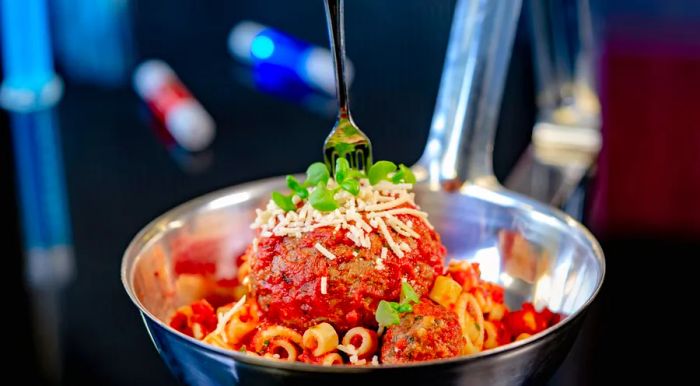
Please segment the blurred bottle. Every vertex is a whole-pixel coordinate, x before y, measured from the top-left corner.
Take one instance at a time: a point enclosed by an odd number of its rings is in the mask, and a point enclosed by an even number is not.
[[[74,81],[113,87],[127,85],[133,64],[133,45],[130,0],[51,0],[51,4],[54,38],[57,59],[65,76]]]
[[[255,67],[262,66],[268,67],[273,66],[279,67],[298,77],[299,81],[331,96],[335,96],[335,85],[333,57],[330,51],[326,48],[312,45],[276,29],[250,21],[242,21],[231,30],[228,41],[229,51],[238,59]],[[352,82],[353,74],[352,64],[348,59],[347,68],[348,86]],[[271,73],[267,69],[265,73]]]
[[[167,129],[177,143],[188,151],[200,151],[206,148],[213,141],[215,134],[215,125],[213,119],[196,99],[192,95],[176,75],[170,66],[159,60],[149,60],[140,64],[135,70],[133,78],[133,84],[137,93],[148,105],[154,115]]]
[[[45,0],[0,0],[0,11],[2,34],[2,54],[4,74],[4,80],[0,89],[0,105],[9,110],[23,112],[46,108],[56,103],[61,98],[63,86],[61,81],[54,72],[48,23],[48,18]]]

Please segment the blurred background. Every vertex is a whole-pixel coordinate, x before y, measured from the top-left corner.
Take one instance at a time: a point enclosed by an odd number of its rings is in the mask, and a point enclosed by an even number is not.
[[[7,239],[4,243],[11,293],[11,347],[19,362],[28,367],[26,384],[174,385],[151,343],[137,312],[122,287],[118,273],[122,253],[136,232],[164,211],[201,194],[246,181],[300,171],[321,156],[321,146],[335,119],[335,104],[329,69],[324,11],[322,1],[0,0],[1,32],[0,147],[1,195]],[[661,289],[672,271],[659,262],[696,257],[700,241],[700,115],[696,98],[700,85],[700,2],[689,0],[524,0],[508,71],[495,144],[494,169],[500,183],[565,210],[591,228],[603,245],[609,266],[606,282],[574,351],[550,383],[554,385],[583,385],[663,375],[656,354],[669,336],[658,305],[648,311],[659,292],[640,295],[650,276]],[[421,156],[430,128],[456,0],[348,0],[346,6],[347,50],[354,69],[351,91],[354,118],[373,141],[376,158],[412,164]],[[633,322],[647,311],[645,323]]]

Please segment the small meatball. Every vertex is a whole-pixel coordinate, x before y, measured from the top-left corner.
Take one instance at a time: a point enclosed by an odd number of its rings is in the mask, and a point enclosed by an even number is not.
[[[402,315],[400,324],[389,327],[384,335],[381,353],[381,361],[385,364],[394,364],[454,357],[460,355],[466,343],[461,330],[456,314],[447,309],[424,298],[420,303],[413,306],[413,312]]]

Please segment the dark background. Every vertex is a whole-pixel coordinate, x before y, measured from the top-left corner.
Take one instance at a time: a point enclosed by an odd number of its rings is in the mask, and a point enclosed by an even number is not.
[[[247,85],[250,74],[228,54],[225,41],[232,26],[245,18],[273,26],[321,46],[328,44],[321,1],[146,1],[130,2],[120,26],[125,71],[104,78],[99,72],[78,71],[57,44],[57,66],[66,83],[65,95],[56,108],[61,135],[75,252],[76,275],[60,295],[61,317],[57,319],[62,343],[62,383],[68,385],[162,385],[174,383],[157,354],[119,280],[120,256],[133,235],[154,217],[184,201],[213,190],[249,180],[299,171],[321,156],[320,147],[335,117],[306,109],[288,100],[262,93]],[[604,246],[609,269],[603,292],[594,306],[578,348],[552,384],[599,384],[606,380],[628,381],[669,375],[661,368],[658,353],[670,345],[664,311],[649,306],[659,294],[645,278],[654,277],[654,288],[668,288],[663,280],[673,268],[660,269],[657,262],[678,258],[697,258],[700,205],[696,202],[698,189],[698,109],[692,107],[700,85],[699,7],[691,2],[594,2],[604,120],[604,149],[588,194],[589,222]],[[411,164],[420,157],[431,122],[454,1],[347,1],[347,47],[356,70],[351,102],[356,121],[373,140],[376,157]],[[149,57],[167,61],[217,122],[217,138],[209,151],[194,160],[211,163],[201,171],[192,171],[157,138],[145,109],[130,86],[131,65]],[[3,214],[10,225],[5,244],[12,301],[12,348],[27,371],[27,384],[45,384],[32,342],[36,337],[23,277],[9,116],[0,111],[0,157]],[[496,139],[494,166],[497,177],[503,181],[528,143],[536,112],[528,27],[524,18],[518,27]],[[92,37],[73,37],[108,62],[111,53]],[[637,320],[643,316],[660,325],[645,330]],[[78,21],[52,17],[54,28]]]

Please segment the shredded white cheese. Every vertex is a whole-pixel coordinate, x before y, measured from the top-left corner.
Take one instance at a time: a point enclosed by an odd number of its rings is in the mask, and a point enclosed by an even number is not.
[[[379,365],[378,357],[379,356],[375,355],[372,357],[371,364],[377,366],[375,365]]]
[[[411,245],[400,238],[420,239],[420,235],[414,228],[414,220],[422,221],[432,229],[427,219],[427,213],[421,211],[415,203],[415,195],[411,192],[412,184],[394,184],[387,181],[383,181],[373,186],[364,178],[360,183],[359,195],[355,196],[343,190],[338,191],[333,197],[340,206],[332,212],[321,212],[312,207],[308,201],[295,200],[298,210],[285,212],[270,199],[265,209],[256,209],[256,218],[251,227],[259,230],[259,237],[285,236],[298,237],[322,227],[331,227],[336,232],[342,229],[347,231],[346,236],[356,247],[370,249],[372,245],[370,235],[379,235],[388,247],[383,249],[380,257],[376,258],[375,268],[381,270],[385,268],[385,262],[393,256],[399,258],[411,252]],[[330,260],[335,260],[336,256],[319,242],[313,247]],[[330,190],[338,185],[332,180],[328,184]],[[257,251],[257,240],[254,240],[253,251]],[[358,253],[354,251],[352,255],[357,258]],[[312,193],[314,188],[309,188]]]
[[[380,271],[385,269],[386,268],[382,259],[381,258],[377,258],[375,262],[375,269]]]
[[[314,246],[318,251],[330,260],[334,260],[336,257],[336,256],[325,248],[325,247],[318,243],[317,242]]]
[[[346,346],[341,344],[337,346],[337,348],[338,350],[343,352],[349,356],[357,356],[357,349],[352,345],[348,345]]]
[[[326,278],[325,276],[321,278],[321,294],[327,295],[327,276]]]
[[[220,315],[217,325],[216,329],[210,334],[215,335],[221,332],[232,317],[242,308],[246,301],[246,295],[243,295],[235,305],[225,313],[222,315]],[[226,341],[226,336],[224,333],[224,338]]]

